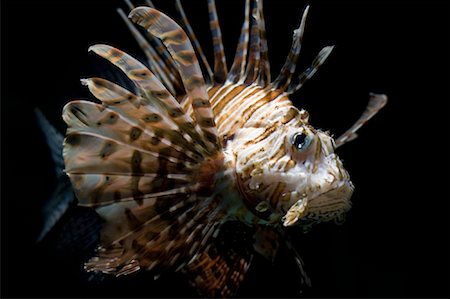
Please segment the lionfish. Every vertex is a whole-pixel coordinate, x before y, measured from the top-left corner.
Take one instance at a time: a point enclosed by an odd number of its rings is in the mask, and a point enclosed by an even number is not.
[[[126,276],[141,269],[161,272],[170,269],[183,272],[201,295],[209,297],[227,297],[235,294],[256,252],[272,261],[285,234],[286,227],[294,226],[309,227],[313,224],[339,218],[349,210],[353,186],[343,164],[334,152],[335,148],[356,137],[356,131],[386,103],[386,96],[372,94],[368,105],[361,117],[349,130],[335,140],[329,134],[311,126],[307,111],[297,109],[288,98],[313,76],[332,51],[333,47],[324,47],[306,71],[293,79],[309,7],[305,8],[299,27],[294,31],[292,46],[278,77],[271,81],[262,0],[245,0],[245,15],[234,60],[228,71],[221,33],[214,0],[208,0],[209,21],[214,47],[214,71],[209,65],[180,4],[177,0],[176,5],[181,17],[181,26],[148,2],[148,6],[132,7],[128,18],[120,8],[119,13],[148,58],[147,65],[118,49],[104,44],[93,45],[89,50],[109,61],[124,73],[134,84],[132,91],[102,78],[81,79],[83,83],[101,103],[79,100],[70,102],[63,108],[63,118],[68,127],[63,146],[65,169],[81,206],[93,207],[104,221],[97,255],[84,264],[86,270]],[[303,263],[291,246],[300,269]],[[309,283],[302,269],[303,281]],[[133,23],[144,28],[140,31]]]

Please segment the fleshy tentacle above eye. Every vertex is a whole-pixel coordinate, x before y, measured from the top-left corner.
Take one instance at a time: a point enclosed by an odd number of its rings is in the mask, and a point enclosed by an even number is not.
[[[294,31],[292,46],[278,77],[271,83],[274,89],[285,91],[286,95],[289,95],[299,90],[307,80],[309,80],[318,70],[328,57],[335,46],[329,46],[325,47],[321,50],[313,61],[311,66],[298,76],[299,77],[292,80],[293,74],[295,73],[297,62],[299,55],[305,27],[306,20],[310,7],[311,6],[307,6],[304,11],[299,28]]]
[[[309,10],[309,5],[304,10],[300,25],[294,32],[292,44],[290,51],[282,68],[279,75],[272,83],[273,87],[276,89],[280,89],[284,90],[289,84],[296,69],[297,62],[301,48],[302,41],[305,27],[306,20]]]
[[[190,42],[187,36],[178,24],[162,13],[154,9],[146,7],[138,7],[131,12],[129,16],[134,22],[143,27],[150,33],[161,39],[169,51],[176,62],[188,96],[192,106],[196,120],[200,127],[209,144],[208,146],[210,151],[215,152],[221,148],[215,123],[204,79],[194,51]]]
[[[287,94],[291,94],[299,90],[307,80],[309,80],[315,74],[331,53],[334,48],[334,46],[326,46],[320,51],[313,61],[310,67],[306,69],[303,73],[299,75],[299,77],[292,81],[287,88]]]

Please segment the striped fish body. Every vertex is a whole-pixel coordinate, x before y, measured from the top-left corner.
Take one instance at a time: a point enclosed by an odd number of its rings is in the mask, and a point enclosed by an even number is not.
[[[335,147],[353,138],[357,129],[385,104],[385,97],[374,95],[367,110],[354,126],[335,142],[328,134],[312,127],[308,122],[308,112],[295,108],[288,97],[313,75],[331,52],[332,47],[325,47],[305,72],[293,80],[308,8],[304,12],[300,27],[295,30],[291,50],[279,76],[271,82],[261,1],[246,1],[245,18],[234,61],[228,72],[214,0],[209,0],[210,24],[214,45],[215,62],[213,72],[207,62],[184,13],[180,1],[176,1],[184,29],[166,15],[151,7],[135,7],[127,18],[123,11],[118,11],[148,58],[146,65],[123,51],[107,45],[95,45],[89,49],[114,64],[134,83],[133,91],[102,78],[83,78],[82,82],[101,103],[86,101],[73,101],[64,106],[63,117],[68,126],[63,153],[66,168],[80,205],[93,207],[104,221],[98,254],[86,263],[86,270],[110,273],[118,276],[131,274],[141,269],[157,272],[168,269],[184,272],[201,295],[226,297],[234,294],[243,279],[255,252],[273,260],[286,226],[299,225],[307,227],[314,223],[340,218],[349,208],[353,188],[347,172],[334,152]],[[147,35],[143,35],[133,23],[143,27]],[[297,263],[301,266],[300,258],[296,256]]]

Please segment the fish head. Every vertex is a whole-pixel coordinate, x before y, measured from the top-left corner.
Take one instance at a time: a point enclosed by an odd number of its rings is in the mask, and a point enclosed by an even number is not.
[[[307,112],[291,106],[284,109],[271,109],[263,122],[249,124],[238,132],[236,151],[236,172],[238,184],[247,204],[258,214],[265,214],[278,215],[284,226],[291,226],[297,224],[307,226],[316,223],[332,220],[340,220],[351,207],[350,198],[354,188],[348,173],[343,166],[342,162],[334,151],[334,140],[330,135],[309,125],[309,116]]]

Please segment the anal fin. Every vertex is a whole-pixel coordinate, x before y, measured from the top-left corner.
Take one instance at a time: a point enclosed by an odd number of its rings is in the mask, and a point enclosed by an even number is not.
[[[273,263],[279,248],[280,243],[279,239],[280,237],[276,230],[269,227],[264,226],[260,226],[256,228],[255,237],[255,241],[253,245],[256,252],[260,254],[269,261]]]
[[[252,260],[253,254],[253,230],[243,224],[236,221],[229,221],[222,225],[217,235],[212,237],[210,243],[206,245],[205,249],[192,258],[188,264],[182,269],[183,273],[187,276],[192,286],[197,289],[201,296],[210,297],[230,297],[234,295],[243,280]]]

